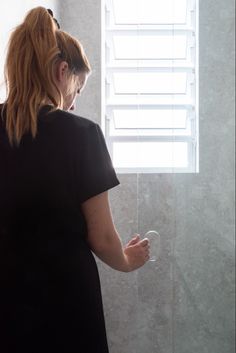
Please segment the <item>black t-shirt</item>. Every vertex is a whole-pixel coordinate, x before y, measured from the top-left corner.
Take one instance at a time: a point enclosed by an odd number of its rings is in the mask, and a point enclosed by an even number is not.
[[[108,353],[99,278],[96,263],[86,241],[87,231],[85,219],[81,211],[81,203],[119,184],[106,145],[104,137],[99,125],[87,119],[59,110],[52,112],[50,106],[43,106],[38,116],[38,131],[35,139],[29,134],[24,136],[19,147],[10,147],[6,133],[4,119],[0,118],[0,290],[1,294],[0,315],[0,353],[21,352],[28,353],[59,352]]]

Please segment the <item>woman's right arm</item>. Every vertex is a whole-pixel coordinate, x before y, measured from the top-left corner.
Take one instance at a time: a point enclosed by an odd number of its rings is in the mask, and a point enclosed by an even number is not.
[[[82,211],[86,220],[88,232],[88,242],[91,249],[102,261],[114,269],[124,272],[130,272],[144,265],[149,258],[149,243],[148,239],[140,240],[139,235],[134,236],[126,246],[123,246],[121,239],[114,225],[110,208],[108,195],[108,191],[106,191],[89,199],[82,204]]]

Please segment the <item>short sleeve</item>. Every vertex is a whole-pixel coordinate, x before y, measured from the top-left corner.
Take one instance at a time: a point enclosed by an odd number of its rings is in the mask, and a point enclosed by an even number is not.
[[[99,125],[93,122],[89,127],[87,127],[83,137],[83,144],[81,152],[80,161],[79,172],[80,176],[79,191],[79,197],[81,203],[92,197],[97,195],[120,184],[115,171],[108,151],[103,133]]]

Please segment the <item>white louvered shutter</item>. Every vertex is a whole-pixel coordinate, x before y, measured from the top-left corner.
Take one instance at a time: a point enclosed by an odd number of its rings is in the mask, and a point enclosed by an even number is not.
[[[179,172],[198,172],[198,25],[198,4],[196,0],[105,0],[104,18],[105,90],[105,135],[112,159],[117,172],[132,173],[140,172],[144,173]]]

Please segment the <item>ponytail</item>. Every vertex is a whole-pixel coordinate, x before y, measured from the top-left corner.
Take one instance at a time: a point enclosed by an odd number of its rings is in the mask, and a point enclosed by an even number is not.
[[[53,18],[51,12],[42,7],[38,7],[31,10],[26,17],[23,23],[18,26],[11,35],[9,43],[5,67],[5,78],[7,90],[7,98],[4,105],[6,110],[6,128],[11,146],[15,143],[19,145],[22,137],[25,133],[30,132],[34,138],[37,132],[37,115],[40,107],[50,99],[55,109],[63,109],[63,97],[55,82],[54,75],[54,69],[55,63],[59,60],[67,60],[70,68],[78,73],[80,70],[90,71],[90,66],[79,42],[68,34],[59,30],[59,25]]]

